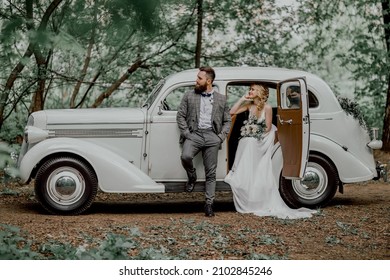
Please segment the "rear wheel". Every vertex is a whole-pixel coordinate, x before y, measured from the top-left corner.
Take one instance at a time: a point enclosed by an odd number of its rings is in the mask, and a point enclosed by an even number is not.
[[[287,205],[293,208],[305,207],[312,208],[323,207],[333,198],[337,190],[337,186],[339,185],[339,179],[337,171],[333,164],[331,163],[325,158],[319,155],[310,155],[304,178],[301,180],[289,180],[281,177],[280,184],[280,194]]]
[[[77,159],[70,157],[59,157],[51,159],[46,162],[39,168],[35,181],[35,193],[38,200],[45,209],[51,213],[56,214],[79,214],[85,211],[92,203],[96,195],[98,186],[97,178],[93,170],[87,164]]]

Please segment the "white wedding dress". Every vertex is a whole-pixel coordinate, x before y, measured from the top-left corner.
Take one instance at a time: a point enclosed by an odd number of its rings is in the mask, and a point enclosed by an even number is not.
[[[278,187],[274,177],[271,159],[274,142],[276,127],[272,124],[272,129],[264,135],[263,140],[258,140],[253,137],[244,137],[239,140],[235,159],[231,170],[225,178],[225,182],[229,184],[232,188],[234,204],[237,211],[241,213],[252,213],[258,216],[273,216],[284,219],[294,219],[310,217],[317,211],[305,208],[292,209],[287,206],[279,194]],[[263,110],[258,121],[264,120],[266,114]]]

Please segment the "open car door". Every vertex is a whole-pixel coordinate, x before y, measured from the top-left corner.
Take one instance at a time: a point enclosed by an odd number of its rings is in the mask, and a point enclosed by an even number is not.
[[[303,178],[309,154],[310,128],[310,122],[308,108],[308,97],[306,79],[304,78],[294,78],[278,83],[277,90],[277,100],[278,104],[277,113],[277,124],[279,141],[282,149],[283,159],[283,165],[282,176],[288,179],[299,179]]]

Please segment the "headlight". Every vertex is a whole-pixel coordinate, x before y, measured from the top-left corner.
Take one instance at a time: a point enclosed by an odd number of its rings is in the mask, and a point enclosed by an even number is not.
[[[36,143],[48,138],[49,134],[48,131],[43,130],[39,128],[31,126],[27,126],[25,129],[24,138],[27,144],[28,143]]]

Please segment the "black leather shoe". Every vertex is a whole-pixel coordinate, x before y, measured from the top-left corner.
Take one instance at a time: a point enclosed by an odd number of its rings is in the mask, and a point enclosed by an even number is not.
[[[186,192],[192,192],[194,189],[196,181],[190,180],[188,180],[185,187]]]
[[[186,184],[185,188],[186,192],[192,192],[194,190],[195,184],[197,180],[197,176],[195,172],[192,176],[190,176]]]
[[[205,216],[210,217],[216,216],[215,215],[213,209],[213,208],[212,204],[206,204],[205,207]]]

